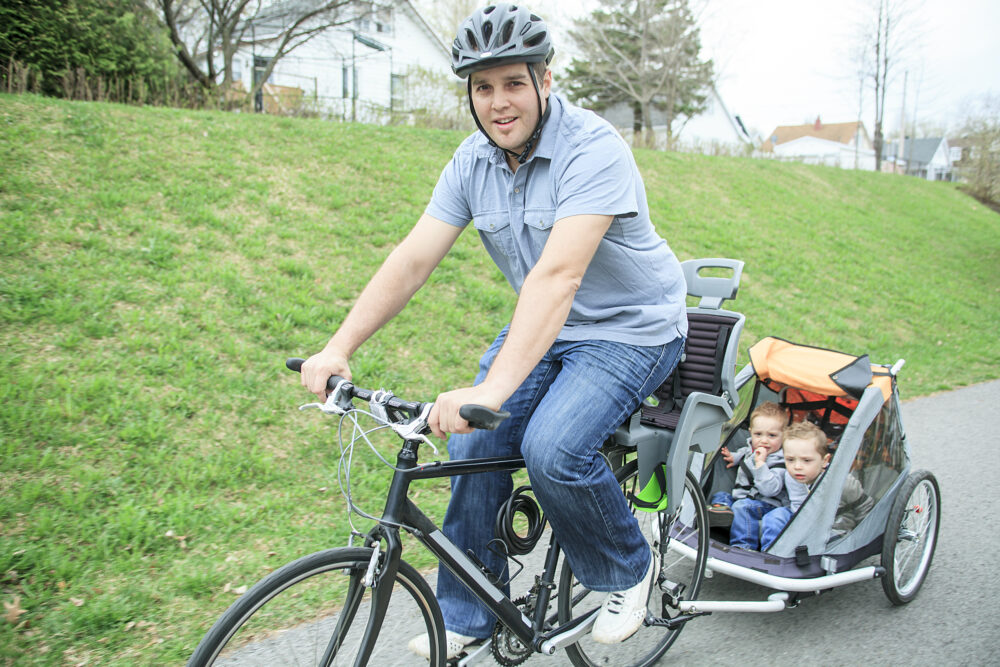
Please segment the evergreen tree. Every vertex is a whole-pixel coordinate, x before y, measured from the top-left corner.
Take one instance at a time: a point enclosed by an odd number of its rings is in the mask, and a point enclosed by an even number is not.
[[[177,69],[169,40],[150,10],[139,0],[4,0],[0,5],[0,65],[10,70],[13,63],[32,69],[40,93],[56,96],[63,94],[62,77],[80,67],[91,77],[102,77],[107,81],[137,77],[149,79],[174,75]]]
[[[675,118],[695,116],[705,110],[707,95],[713,76],[712,60],[700,60],[700,32],[687,0],[600,0],[601,7],[586,18],[578,20],[571,35],[584,57],[573,59],[567,71],[567,93],[573,100],[600,111],[622,102],[632,109],[636,134],[643,133],[645,145],[654,144],[652,112],[656,109],[665,113],[668,147],[672,142],[672,126]]]

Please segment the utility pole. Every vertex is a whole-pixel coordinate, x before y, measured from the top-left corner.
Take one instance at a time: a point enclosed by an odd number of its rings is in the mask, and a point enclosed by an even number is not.
[[[900,142],[896,160],[897,169],[903,157],[905,144],[905,138],[906,134],[905,129],[905,112],[908,70],[904,72],[903,95],[900,114]],[[908,164],[904,169],[902,173],[905,173],[910,169]]]

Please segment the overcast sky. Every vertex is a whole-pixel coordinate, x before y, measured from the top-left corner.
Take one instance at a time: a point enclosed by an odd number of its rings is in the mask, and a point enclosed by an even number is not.
[[[857,121],[859,102],[859,79],[852,55],[867,0],[708,0],[702,19],[702,40],[705,56],[714,59],[719,77],[717,87],[730,112],[740,115],[747,126],[766,136],[775,126],[812,122],[818,114],[825,123]],[[924,0],[918,13],[911,18],[914,46],[906,63],[901,63],[889,88],[886,109],[886,126],[898,127],[903,97],[903,71],[907,71],[906,109],[908,125],[915,110],[918,122],[956,126],[973,100],[987,93],[1000,97],[1000,0]],[[570,18],[596,5],[592,0],[537,0],[533,9],[551,22],[557,45],[566,46],[565,30],[571,26]],[[870,90],[866,90],[861,118],[871,133],[874,112]],[[568,57],[556,64],[566,65]]]

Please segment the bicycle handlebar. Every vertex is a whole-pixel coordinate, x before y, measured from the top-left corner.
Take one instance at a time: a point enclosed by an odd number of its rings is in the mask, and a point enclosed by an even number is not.
[[[484,406],[472,404],[467,404],[460,407],[459,413],[474,429],[493,430],[511,414],[505,411],[496,411]],[[327,380],[327,390],[332,393],[339,386],[349,399],[356,398],[363,401],[370,401],[377,392],[361,388],[339,376],[334,375]],[[421,415],[427,404],[419,402],[406,401],[391,395],[384,405],[390,409],[404,413],[412,418],[416,418]],[[300,372],[305,359],[297,358],[288,358],[286,362],[286,367],[295,372]]]

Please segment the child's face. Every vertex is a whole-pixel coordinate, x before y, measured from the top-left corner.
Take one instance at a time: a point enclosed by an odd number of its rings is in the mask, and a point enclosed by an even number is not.
[[[793,438],[785,441],[783,447],[783,453],[787,472],[795,479],[802,484],[810,484],[816,480],[830,459],[830,454],[821,456],[817,450],[814,441]]]
[[[766,416],[758,416],[752,420],[750,427],[751,443],[751,448],[755,451],[761,447],[765,448],[768,455],[772,454],[782,447],[782,430],[784,425],[783,421],[776,417]]]

